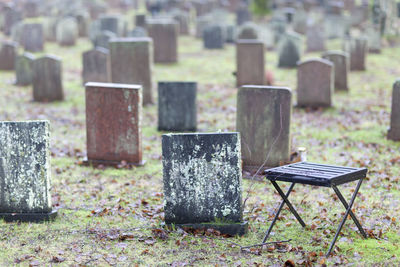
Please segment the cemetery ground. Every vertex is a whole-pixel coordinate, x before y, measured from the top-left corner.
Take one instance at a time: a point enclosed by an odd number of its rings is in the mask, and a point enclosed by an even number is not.
[[[18,263],[35,266],[52,264],[89,266],[94,265],[209,265],[222,266],[290,264],[310,265],[339,264],[396,266],[400,264],[400,144],[386,139],[390,115],[392,84],[400,74],[400,48],[385,47],[380,55],[368,54],[366,72],[350,72],[348,93],[335,93],[333,100],[334,108],[315,110],[293,109],[291,129],[292,151],[301,146],[308,148],[308,161],[358,167],[364,166],[370,169],[356,200],[353,210],[369,236],[365,241],[359,234],[352,220],[347,220],[336,246],[335,255],[328,258],[324,256],[345,210],[331,189],[297,185],[290,199],[305,221],[307,228],[303,229],[285,207],[269,241],[290,240],[290,242],[241,250],[239,246],[253,245],[261,242],[280,200],[271,184],[264,181],[243,180],[244,219],[249,221],[249,233],[242,237],[226,238],[213,231],[190,233],[181,230],[171,231],[163,228],[163,199],[161,149],[161,132],[157,131],[157,105],[145,106],[143,112],[143,156],[146,161],[145,166],[129,169],[121,164],[120,168],[93,168],[80,165],[86,151],[85,100],[81,77],[81,54],[92,47],[88,40],[80,39],[77,46],[65,49],[53,43],[46,43],[46,52],[62,57],[65,101],[45,104],[32,102],[32,87],[17,87],[12,84],[15,77],[13,72],[2,72],[0,76],[0,120],[23,120],[46,119],[51,121],[52,187],[53,204],[59,215],[53,223],[0,223],[0,266],[8,266]],[[204,50],[202,42],[192,37],[179,37],[179,62],[175,64],[154,64],[154,81],[198,81],[198,128],[199,132],[235,131],[236,114],[235,61],[235,47],[228,44],[224,50]],[[296,101],[296,70],[278,69],[276,52],[266,51],[267,69],[274,73],[275,85],[286,86],[292,89]],[[341,186],[348,200],[355,185],[351,183]],[[329,49],[340,49],[340,42],[329,42]],[[304,55],[302,59],[321,56],[314,53]]]

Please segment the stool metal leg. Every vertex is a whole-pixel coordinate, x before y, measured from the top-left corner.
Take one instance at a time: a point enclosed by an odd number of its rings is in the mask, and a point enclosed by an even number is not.
[[[364,179],[360,179],[355,190],[353,194],[350,202],[343,218],[336,232],[333,240],[326,255],[327,258],[330,254],[332,250],[339,235],[342,228],[346,221],[346,220],[350,213],[356,197],[360,187],[363,180]]]

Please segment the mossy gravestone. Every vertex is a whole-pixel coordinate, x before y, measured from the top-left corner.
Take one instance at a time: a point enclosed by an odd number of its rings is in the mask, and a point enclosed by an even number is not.
[[[392,100],[391,120],[390,124],[390,128],[388,132],[388,139],[390,139],[396,141],[400,141],[400,80],[398,80],[394,83],[393,87]]]
[[[181,227],[199,228],[204,229],[212,228],[231,235],[244,235],[247,230],[247,224],[242,222],[242,175],[241,168],[240,135],[236,133],[190,133],[186,134],[167,134],[162,136],[163,176],[165,201],[164,206],[166,223]]]
[[[109,50],[101,47],[97,47],[97,48],[84,52],[82,56],[83,69],[82,73],[83,79],[83,83],[90,82],[111,82],[110,73]]]
[[[254,172],[258,170],[262,171],[266,168],[279,166],[281,162],[285,162],[289,159],[290,141],[291,100],[292,96],[290,89],[281,87],[247,85],[240,88],[238,92],[237,103],[237,110],[236,129],[241,135],[241,150],[243,162],[243,166],[247,171]]]
[[[9,221],[37,221],[48,220],[56,216],[56,212],[52,211],[51,197],[50,192],[50,159],[49,144],[50,140],[49,131],[49,121],[27,121],[25,122],[0,122],[0,164],[0,218]]]
[[[15,67],[16,79],[15,84],[21,86],[26,86],[31,84],[32,82],[33,70],[33,62],[35,58],[33,54],[25,52],[24,54],[17,56]]]
[[[196,131],[197,125],[197,108],[196,103],[197,83],[193,82],[158,82],[158,130],[169,131]]]

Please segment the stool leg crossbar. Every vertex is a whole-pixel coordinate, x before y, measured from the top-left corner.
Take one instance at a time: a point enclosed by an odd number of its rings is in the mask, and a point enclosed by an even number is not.
[[[363,237],[367,239],[367,236],[361,225],[351,209],[352,207],[363,180],[363,178],[359,179],[359,180],[355,190],[349,203],[347,203],[345,199],[339,190],[336,185],[331,185],[336,194],[343,205],[345,207],[346,211],[331,243],[328,251],[325,257],[329,256],[336,242],[341,230],[345,223],[348,216],[350,215],[360,232]],[[271,182],[283,200],[280,205],[270,226],[267,231],[263,240],[263,243],[265,243],[269,236],[273,228],[285,203],[288,207],[291,212],[296,218],[298,220],[302,227],[305,227],[305,223],[301,218],[288,199],[289,196],[295,184],[296,183],[291,184],[286,194],[284,194],[282,190],[276,182],[276,181],[271,180]]]

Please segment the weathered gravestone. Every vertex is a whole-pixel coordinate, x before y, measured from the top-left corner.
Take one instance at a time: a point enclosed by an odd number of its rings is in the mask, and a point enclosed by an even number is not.
[[[56,42],[57,40],[57,25],[60,20],[59,18],[55,17],[47,17],[44,21],[43,23],[45,40],[51,42]]]
[[[24,122],[0,122],[0,164],[0,219],[7,221],[42,221],[52,219],[56,217],[57,212],[52,210],[51,197],[50,190],[51,186],[50,155],[49,148],[50,144],[49,121],[26,121]]]
[[[61,20],[57,23],[56,30],[56,35],[57,43],[62,46],[74,46],[78,37],[78,25],[76,19],[71,17],[69,17]]]
[[[141,27],[136,27],[131,31],[127,33],[128,37],[148,37],[148,34],[146,29]]]
[[[138,14],[136,15],[135,16],[135,26],[137,27],[141,27],[145,28],[146,26],[146,15],[144,14]]]
[[[392,106],[391,115],[390,128],[388,132],[387,138],[391,140],[398,141],[400,141],[400,80],[398,80],[394,83],[393,87],[392,98]]]
[[[322,54],[322,58],[326,59],[332,62],[334,66],[334,86],[335,90],[339,90],[348,91],[348,82],[349,62],[349,58],[348,54],[341,51],[329,51]]]
[[[197,125],[197,106],[196,101],[197,87],[197,83],[193,82],[158,82],[158,130],[163,131],[196,131]]]
[[[306,37],[306,51],[309,52],[317,52],[324,51],[325,49],[325,43],[324,34],[322,28],[318,25],[314,25],[307,28]]]
[[[32,78],[33,86],[33,97],[34,101],[43,102],[60,101],[64,98],[62,82],[62,68],[61,59],[55,56],[50,55],[46,55],[46,56],[33,60],[33,74]]]
[[[258,29],[257,25],[251,22],[246,22],[248,23],[245,23],[241,26],[240,26],[238,30],[237,37],[238,40],[243,39],[258,39],[259,37]]]
[[[29,18],[38,17],[39,15],[40,7],[39,9],[40,2],[36,0],[27,0],[23,5],[23,13],[25,17]]]
[[[252,172],[259,170],[263,171],[267,167],[272,167],[279,166],[281,162],[289,160],[290,140],[291,99],[291,92],[289,88],[278,87],[247,85],[240,88],[238,92],[237,103],[237,108],[236,129],[241,135],[241,148],[243,164],[244,168]]]
[[[88,36],[88,33],[90,21],[90,15],[85,11],[83,11],[76,15],[75,14],[75,18],[77,22],[78,26],[78,36],[80,37],[84,37]]]
[[[302,39],[300,35],[295,33],[286,33],[281,37],[279,47],[279,56],[278,67],[285,68],[294,68],[297,66],[297,62],[300,60],[301,54],[301,45]]]
[[[24,54],[17,56],[15,66],[16,79],[15,83],[16,85],[25,86],[32,84],[33,68],[33,62],[35,58],[33,54],[25,52]]]
[[[84,52],[82,56],[83,69],[82,74],[84,84],[88,82],[102,82],[106,83],[111,81],[110,74],[110,67],[109,50],[99,47],[97,48]]]
[[[375,25],[368,28],[366,34],[367,34],[368,44],[368,52],[373,53],[377,53],[377,54],[381,53],[381,34],[379,28],[375,27],[377,26]]]
[[[225,42],[228,43],[234,43],[236,40],[236,26],[232,25],[227,25],[225,29],[226,36],[225,37]]]
[[[17,53],[17,50],[18,44],[14,42],[10,41],[3,41],[2,44],[0,52],[0,70],[14,70],[15,68],[15,61]]]
[[[348,52],[350,55],[350,70],[353,71],[361,71],[366,70],[366,60],[368,48],[368,42],[366,38],[359,38],[355,39],[345,40],[344,47],[344,51]]]
[[[100,30],[103,31],[108,31],[112,32],[118,36],[119,37],[123,36],[124,34],[124,27],[123,23],[118,16],[108,15],[104,15],[106,16],[103,16],[99,19],[100,23]]]
[[[245,4],[241,5],[240,5],[236,11],[236,24],[240,26],[241,25],[249,21],[251,21],[251,13],[249,10],[248,6]]]
[[[153,59],[152,38],[117,38],[111,40],[110,45],[111,75],[111,80],[115,83],[138,84],[142,85],[143,89],[143,103],[144,105],[153,103],[153,83],[152,79]]]
[[[5,5],[7,6],[4,6],[2,11],[3,15],[2,27],[3,31],[6,35],[10,35],[12,27],[21,20],[21,14],[14,6],[10,5]]]
[[[147,21],[147,26],[149,37],[153,38],[154,52],[154,63],[173,63],[178,61],[178,32],[179,30],[178,23],[173,20],[165,19],[158,19],[154,20]]]
[[[237,87],[244,85],[265,85],[265,68],[264,49],[264,45],[261,41],[255,40],[238,40],[236,44],[236,63],[237,69],[236,73],[237,83]]]
[[[179,25],[179,34],[182,35],[187,35],[190,33],[189,29],[190,21],[190,17],[188,13],[183,11],[177,10],[177,11],[173,13],[173,18]]]
[[[38,23],[31,23],[27,24],[24,24],[22,30],[22,44],[25,50],[32,52],[38,52],[43,51],[44,45],[44,40],[43,25]]]
[[[222,26],[218,25],[210,25],[206,27],[205,28],[203,32],[203,40],[204,48],[209,49],[222,49],[224,46],[225,41],[225,37],[224,32]]]
[[[103,47],[101,48],[109,49],[109,41],[117,36],[116,35],[116,34],[112,32],[108,31],[102,31],[97,34],[96,35],[93,42],[94,47]]]
[[[90,83],[86,83],[86,114],[87,136],[87,163],[94,165],[117,165],[124,161],[130,165],[143,165],[142,156],[142,135],[141,131],[142,109],[142,89],[140,85],[128,84],[100,83]]]
[[[333,85],[333,63],[327,60],[323,59],[312,59],[301,62],[299,62],[297,72],[297,106],[302,107],[309,107],[313,108],[324,107],[329,107],[332,105]]]
[[[166,134],[162,136],[163,176],[165,203],[164,201],[165,222],[180,227],[184,226],[188,227],[205,229],[212,228],[231,235],[244,235],[247,231],[247,223],[242,223],[242,178],[240,144],[240,135],[236,133],[193,133],[191,134]]]

